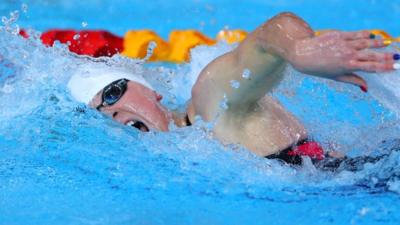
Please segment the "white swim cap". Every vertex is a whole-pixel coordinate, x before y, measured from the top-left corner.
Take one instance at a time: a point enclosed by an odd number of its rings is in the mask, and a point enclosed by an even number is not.
[[[73,97],[78,101],[83,103],[88,104],[95,95],[103,88],[112,82],[116,80],[124,78],[132,81],[137,82],[149,88],[153,89],[144,79],[141,75],[135,75],[127,69],[121,68],[115,68],[109,67],[105,65],[90,65],[79,69],[75,73],[70,79],[67,85]]]

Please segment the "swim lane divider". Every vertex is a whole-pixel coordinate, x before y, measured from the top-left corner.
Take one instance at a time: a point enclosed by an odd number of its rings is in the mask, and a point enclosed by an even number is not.
[[[41,34],[41,38],[44,45],[51,46],[57,41],[68,44],[69,50],[77,54],[84,55],[88,55],[93,57],[110,56],[117,54],[121,54],[128,57],[135,58],[143,58],[146,56],[148,47],[151,42],[155,42],[156,46],[149,61],[158,61],[180,63],[188,61],[191,49],[199,45],[213,45],[220,41],[224,41],[230,44],[236,43],[241,41],[249,34],[243,30],[222,30],[217,34],[215,40],[195,30],[175,30],[170,33],[168,40],[165,40],[152,30],[131,30],[127,32],[123,38],[103,30],[81,30],[83,31],[52,29]],[[396,38],[392,38],[389,34],[382,30],[370,30],[373,34],[391,42],[400,42],[400,37]],[[29,35],[22,29],[19,34],[26,38]],[[325,31],[317,31],[316,34],[317,35]]]

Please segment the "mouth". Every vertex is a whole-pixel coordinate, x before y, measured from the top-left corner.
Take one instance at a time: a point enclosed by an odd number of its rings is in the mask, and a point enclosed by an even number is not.
[[[150,131],[148,127],[149,126],[146,126],[143,122],[135,120],[130,120],[132,121],[128,121],[126,124],[126,125],[131,126],[139,130],[144,132],[148,132]]]

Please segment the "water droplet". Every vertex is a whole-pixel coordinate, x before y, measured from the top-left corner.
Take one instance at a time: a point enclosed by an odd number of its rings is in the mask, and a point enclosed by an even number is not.
[[[59,40],[55,40],[53,44],[54,47],[58,47],[62,45],[62,44]]]
[[[14,23],[18,20],[19,16],[19,12],[18,11],[14,11],[10,13],[10,18],[8,18],[4,16],[1,19],[2,22],[4,26],[4,30],[13,34],[16,35],[19,33],[20,29],[18,25],[14,25],[13,27],[13,23]]]
[[[250,70],[246,68],[246,69],[243,70],[242,77],[245,79],[250,79],[251,75],[251,71]]]
[[[81,37],[80,36],[79,34],[75,34],[73,37],[73,40],[77,40]]]
[[[23,13],[27,13],[28,9],[28,5],[24,3],[21,5],[21,9]]]
[[[16,10],[10,13],[10,21],[11,19],[13,23],[14,22],[19,18],[19,12],[20,11]]]
[[[148,61],[153,54],[154,49],[158,46],[157,45],[156,42],[152,41],[150,41],[147,48],[147,52],[146,55],[143,59],[143,61]]]
[[[149,42],[148,50],[152,50],[157,46],[156,42],[152,41]]]
[[[365,207],[361,208],[359,211],[359,215],[363,216],[367,215],[370,210],[369,208]]]
[[[194,120],[196,123],[196,124],[201,122],[202,121],[202,117],[200,115],[196,115],[194,118]]]
[[[12,25],[12,24],[18,20],[19,16],[19,10],[18,12],[17,10],[10,13],[10,17],[7,21],[7,17],[6,19],[5,17],[6,21],[5,25],[8,26]]]
[[[81,23],[82,27],[85,27],[83,28],[87,27],[88,23],[84,21]]]
[[[231,80],[230,83],[231,87],[237,89],[240,87],[240,82],[236,80]]]
[[[20,31],[19,25],[15,25],[15,26],[11,31],[12,34],[14,35],[18,35]]]
[[[226,94],[224,94],[223,98],[219,105],[220,107],[221,108],[225,110],[227,110],[229,108],[228,104],[228,100]]]

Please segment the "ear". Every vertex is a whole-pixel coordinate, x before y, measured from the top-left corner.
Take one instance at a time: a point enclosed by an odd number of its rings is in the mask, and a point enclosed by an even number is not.
[[[363,92],[367,92],[368,90],[368,86],[365,80],[361,77],[353,73],[349,74],[347,74],[338,76],[333,79],[339,82],[342,82],[352,84],[358,86]]]

